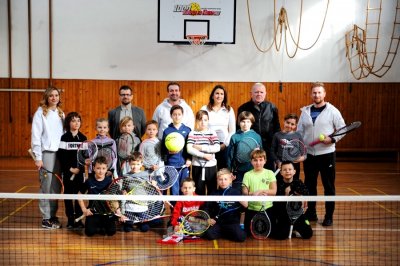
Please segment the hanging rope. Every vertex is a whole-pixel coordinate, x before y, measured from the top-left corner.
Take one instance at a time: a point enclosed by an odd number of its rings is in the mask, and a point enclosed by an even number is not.
[[[323,21],[318,35],[316,39],[312,45],[306,48],[300,47],[300,40],[303,10],[303,0],[301,1],[299,25],[298,30],[297,39],[296,41],[290,27],[288,15],[286,9],[282,7],[277,18],[276,11],[276,0],[274,0],[274,21],[273,25],[274,33],[274,37],[271,44],[265,50],[260,46],[256,40],[252,23],[250,11],[250,7],[249,0],[247,0],[247,10],[250,29],[253,41],[256,47],[260,52],[265,53],[269,51],[275,44],[275,48],[279,53],[282,43],[282,37],[285,36],[285,43],[286,53],[289,58],[293,58],[297,53],[298,49],[303,50],[308,50],[315,46],[318,41],[320,37],[325,24],[326,19],[329,5],[329,0],[327,0],[327,4]],[[293,54],[289,54],[287,32],[288,30],[291,39],[295,47]],[[275,23],[278,22],[278,24]]]

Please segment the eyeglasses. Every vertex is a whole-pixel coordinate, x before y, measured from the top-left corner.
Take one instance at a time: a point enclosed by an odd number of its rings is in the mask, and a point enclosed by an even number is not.
[[[125,97],[126,95],[126,97],[133,96],[130,94],[120,94],[121,97]]]

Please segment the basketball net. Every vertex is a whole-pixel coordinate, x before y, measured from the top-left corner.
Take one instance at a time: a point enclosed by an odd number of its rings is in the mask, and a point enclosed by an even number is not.
[[[186,35],[186,39],[189,41],[190,45],[195,46],[200,46],[205,44],[207,39],[207,35]]]

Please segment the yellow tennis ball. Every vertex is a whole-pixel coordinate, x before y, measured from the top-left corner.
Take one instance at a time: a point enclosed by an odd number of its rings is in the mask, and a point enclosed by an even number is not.
[[[325,135],[324,134],[320,134],[319,136],[319,140],[322,141],[325,139]]]
[[[185,140],[183,136],[177,132],[173,132],[173,133],[168,134],[165,140],[165,145],[167,149],[171,152],[178,152],[182,150],[185,144]]]

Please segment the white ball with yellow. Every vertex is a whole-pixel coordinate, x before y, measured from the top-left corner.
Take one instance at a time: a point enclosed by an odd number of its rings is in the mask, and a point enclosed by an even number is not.
[[[165,145],[167,149],[171,152],[178,152],[182,150],[185,144],[185,140],[183,136],[180,134],[176,132],[174,132],[169,134],[168,134],[165,140]]]
[[[325,135],[324,134],[320,134],[319,136],[319,140],[322,141],[324,141],[325,137]]]

